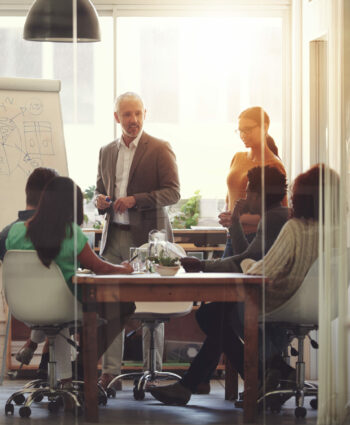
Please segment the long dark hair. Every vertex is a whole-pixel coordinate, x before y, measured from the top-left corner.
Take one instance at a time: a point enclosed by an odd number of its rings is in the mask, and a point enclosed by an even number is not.
[[[52,261],[59,253],[62,243],[66,236],[71,237],[73,233],[72,227],[72,223],[75,222],[80,226],[83,221],[83,198],[81,190],[70,178],[64,177],[54,177],[46,186],[40,200],[38,208],[34,216],[29,220],[27,230],[27,236],[32,242],[37,252],[40,259],[45,266],[49,267]],[[76,203],[76,218],[75,215],[75,201]]]
[[[322,197],[322,215],[324,218],[325,196],[325,186],[329,184],[330,193],[332,200],[331,202],[336,204],[334,208],[337,208],[339,197],[339,176],[335,171],[323,164],[316,164],[296,178],[293,184],[291,202],[292,200],[292,212],[291,216],[297,218],[313,219],[318,221],[320,217],[320,194]]]
[[[256,122],[260,128],[265,122],[269,127],[270,121],[270,119],[267,113],[261,107],[257,106],[253,107],[251,107],[241,112],[238,118],[245,118],[250,119]],[[268,134],[267,133],[266,140],[267,145],[272,152],[278,157],[279,157],[278,152],[278,148],[273,138]],[[263,119],[262,121],[262,117],[263,115]]]

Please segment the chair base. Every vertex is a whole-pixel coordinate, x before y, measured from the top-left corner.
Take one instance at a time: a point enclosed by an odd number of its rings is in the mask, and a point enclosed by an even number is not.
[[[5,415],[14,414],[14,405],[22,405],[25,409],[20,409],[19,414],[23,417],[29,417],[31,413],[30,407],[33,402],[41,402],[46,396],[49,402],[48,408],[50,412],[57,412],[62,405],[65,393],[74,407],[74,411],[77,416],[81,416],[83,409],[83,393],[84,381],[79,381],[75,380],[71,382],[71,388],[59,388],[62,386],[59,381],[56,388],[50,388],[49,381],[38,379],[31,381],[24,385],[24,387],[11,395],[6,402],[5,409]],[[98,405],[106,405],[108,399],[105,391],[98,383]]]
[[[156,371],[134,372],[119,375],[114,378],[109,384],[106,391],[108,397],[116,397],[116,392],[114,386],[118,380],[132,378],[134,378],[134,387],[133,392],[135,400],[143,400],[146,392],[148,391],[147,386],[147,382],[152,382],[158,378],[163,379],[181,379],[181,376],[171,372],[163,372],[154,370]]]
[[[74,413],[79,417],[83,412],[81,392],[81,388],[73,386],[70,388],[60,389],[58,384],[58,388],[50,388],[46,381],[36,380],[29,383],[22,389],[12,394],[6,402],[5,409],[5,415],[14,415],[14,406],[13,402],[17,405],[22,405],[19,410],[20,417],[29,417],[31,414],[31,406],[33,402],[41,402],[46,397],[49,402],[48,405],[49,412],[56,412],[65,404],[64,400],[74,406]]]
[[[304,406],[305,397],[315,397],[310,401],[310,405],[313,409],[317,409],[318,401],[317,397],[318,395],[318,386],[309,382],[305,381],[303,386],[299,387],[296,385],[292,388],[283,389],[283,387],[277,389],[273,391],[267,393],[258,400],[258,405],[263,406],[265,400],[266,407],[270,409],[273,413],[279,413],[283,404],[292,397],[295,397],[295,406],[296,406],[294,411],[296,418],[304,418],[307,412]]]

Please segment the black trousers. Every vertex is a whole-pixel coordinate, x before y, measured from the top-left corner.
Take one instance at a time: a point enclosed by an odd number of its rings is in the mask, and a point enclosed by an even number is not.
[[[197,311],[196,318],[201,329],[207,336],[199,352],[192,362],[187,372],[181,380],[182,384],[194,392],[199,383],[207,381],[215,370],[220,359],[221,354],[225,353],[232,365],[244,379],[244,345],[239,335],[243,333],[243,327],[239,318],[238,303],[228,303],[216,302],[202,305]]]
[[[244,380],[244,304],[236,302],[215,302],[204,304],[197,310],[196,317],[198,323],[201,329],[207,336],[199,352],[192,362],[187,372],[181,380],[182,384],[194,392],[198,384],[208,381],[215,370],[220,359],[222,352],[226,355],[232,366],[240,375]],[[280,354],[288,342],[286,331],[275,324],[268,324],[265,329],[259,328],[259,376],[261,376],[263,360],[268,362],[276,356]],[[265,331],[265,358],[263,359],[262,349],[263,333]]]

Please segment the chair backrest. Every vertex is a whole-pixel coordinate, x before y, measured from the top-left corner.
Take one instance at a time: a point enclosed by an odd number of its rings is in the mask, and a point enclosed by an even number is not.
[[[81,310],[81,304],[76,302],[75,298],[69,289],[60,269],[53,261],[48,269],[41,262],[37,255],[36,251],[26,250],[9,250],[6,254],[3,263],[3,285],[5,297],[12,315],[19,320],[27,323],[30,325],[47,325],[64,323],[80,319],[82,315]]]
[[[286,322],[296,324],[311,324],[318,325],[319,295],[319,260],[317,259],[313,264],[304,278],[303,282],[293,295],[283,304],[274,310],[265,315],[265,321],[270,322]],[[331,257],[331,275],[334,276],[334,282],[337,282],[337,277],[339,270],[339,257],[336,250],[334,250]],[[333,297],[332,314],[333,318],[337,317],[338,312],[336,300],[336,297]],[[349,259],[349,248],[347,254]]]
[[[191,312],[193,306],[193,302],[183,301],[185,302],[135,302],[136,308],[134,315],[136,317],[140,317],[140,316],[157,318],[167,318],[183,316]]]

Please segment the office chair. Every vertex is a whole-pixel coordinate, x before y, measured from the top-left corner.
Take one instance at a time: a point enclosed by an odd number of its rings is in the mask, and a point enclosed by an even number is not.
[[[148,381],[153,381],[157,378],[166,379],[166,378],[175,379],[181,379],[180,375],[170,372],[156,371],[156,352],[154,344],[154,330],[160,323],[164,323],[175,317],[181,317],[191,312],[193,304],[193,302],[136,302],[136,309],[131,318],[139,320],[142,322],[142,326],[146,326],[150,332],[150,349],[148,354],[149,362],[149,370],[142,372],[135,372],[118,375],[109,384],[107,388],[107,397],[115,397],[116,393],[114,387],[115,383],[119,380],[126,378],[135,378],[135,383],[133,391],[135,400],[143,400],[145,395],[145,386]]]
[[[119,375],[110,382],[107,388],[107,397],[115,397],[116,393],[114,386],[117,381],[126,378],[135,378],[135,383],[133,391],[135,400],[143,400],[145,395],[145,389],[147,381],[153,381],[157,378],[165,379],[167,378],[174,379],[181,379],[180,375],[170,372],[162,372],[156,370],[156,351],[154,343],[154,333],[156,328],[159,324],[164,323],[175,317],[181,317],[191,312],[193,304],[193,302],[136,302],[136,309],[131,318],[136,319],[141,321],[143,326],[147,327],[150,332],[150,349],[148,354],[149,362],[149,370],[141,373],[135,372]],[[186,254],[182,247],[178,245],[167,243],[172,245],[173,251],[169,251],[169,256],[177,256],[177,252],[184,257]],[[148,247],[148,244],[143,244],[143,248]]]
[[[318,329],[318,292],[319,260],[317,259],[312,265],[299,288],[296,291],[286,302],[274,310],[265,314],[264,319],[266,323],[276,322],[287,330],[287,334],[290,341],[297,337],[298,345],[297,352],[294,348],[294,355],[299,356],[296,365],[296,382],[281,382],[278,388],[274,391],[265,394],[258,402],[261,402],[265,397],[271,410],[275,412],[279,412],[284,400],[290,396],[294,396],[296,407],[294,413],[297,418],[304,418],[307,412],[304,406],[304,397],[315,397],[310,401],[310,405],[313,409],[317,409],[318,400],[317,402],[318,386],[305,380],[304,342],[310,331]],[[337,256],[333,255],[331,264],[333,277],[337,275],[337,269],[338,265]],[[332,307],[333,318],[337,317],[337,307],[335,301]],[[318,344],[309,337],[314,348],[318,348]],[[289,388],[283,389],[284,384],[288,384]]]
[[[80,303],[76,303],[75,299],[68,287],[60,269],[54,262],[49,268],[45,267],[38,258],[36,251],[11,250],[6,253],[3,264],[3,285],[5,297],[12,315],[32,328],[44,331],[49,341],[49,382],[37,380],[27,385],[21,390],[12,394],[7,401],[5,407],[5,415],[14,414],[13,400],[16,404],[25,404],[19,408],[20,417],[29,417],[31,413],[31,404],[35,401],[41,401],[45,396],[49,401],[48,407],[50,411],[57,411],[62,404],[62,400],[66,397],[73,403],[77,415],[82,414],[82,406],[79,385],[72,388],[62,388],[56,378],[55,345],[56,338],[61,331],[67,333],[67,328],[73,325],[82,316]],[[24,394],[29,394],[26,400]]]

